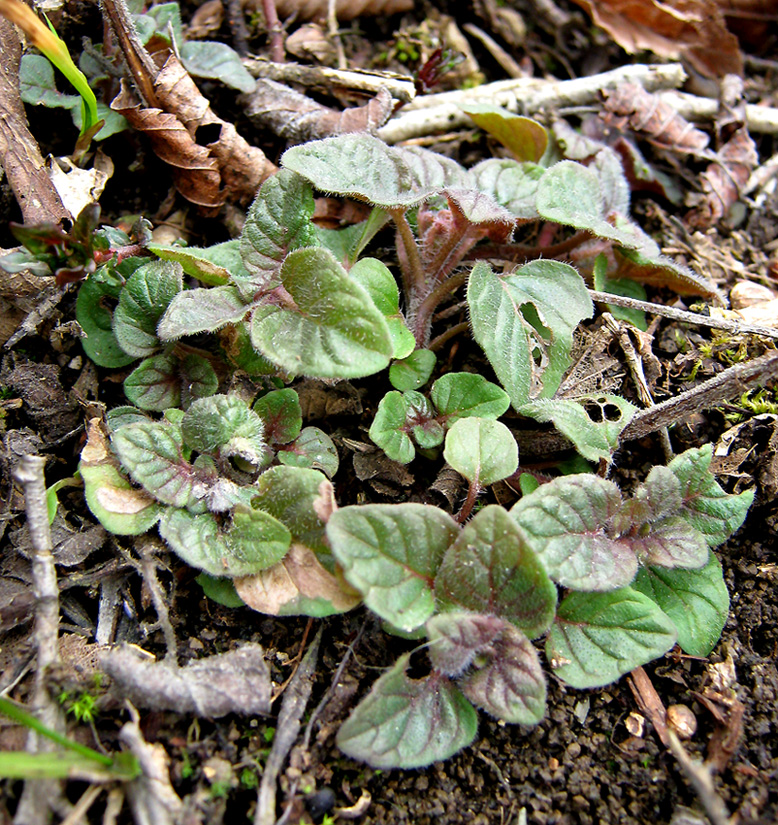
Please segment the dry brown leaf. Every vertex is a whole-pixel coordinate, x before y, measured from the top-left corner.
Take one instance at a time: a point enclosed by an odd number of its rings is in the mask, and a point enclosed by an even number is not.
[[[392,96],[387,89],[381,88],[376,96],[365,105],[340,111],[327,107],[280,83],[267,79],[257,80],[256,90],[242,97],[246,113],[257,125],[268,129],[288,140],[302,142],[346,133],[367,132],[372,134],[387,121],[393,110]]]
[[[645,90],[642,86],[632,83],[622,83],[612,93],[603,89],[604,107],[607,113],[626,118],[629,126],[633,131],[655,145],[678,152],[691,153],[702,153],[709,143],[709,136],[687,121],[668,103],[663,101],[656,95]]]
[[[596,24],[603,28],[618,44],[631,53],[646,49],[661,56],[675,59],[684,58],[701,74],[711,77],[743,73],[743,63],[737,39],[727,28],[721,6],[728,5],[733,1],[715,2],[711,0],[574,0],[587,10]]]
[[[336,15],[339,20],[351,20],[361,16],[387,16],[408,11],[414,6],[414,0],[336,0]],[[278,16],[284,18],[295,15],[297,20],[311,20],[315,18],[326,18],[328,11],[328,0],[277,0],[276,5]],[[257,7],[261,12],[261,5],[257,0],[253,0],[250,4],[252,8]]]

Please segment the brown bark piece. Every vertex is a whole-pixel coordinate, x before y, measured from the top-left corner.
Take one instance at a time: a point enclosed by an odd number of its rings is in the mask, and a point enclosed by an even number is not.
[[[361,16],[387,16],[408,11],[413,8],[414,0],[336,0],[336,15],[339,20],[351,20]],[[297,20],[311,20],[315,18],[326,18],[328,11],[328,0],[276,0],[276,7],[278,15],[282,18],[286,18],[295,15]],[[251,6],[260,6],[259,0],[254,0]]]
[[[709,142],[708,135],[695,127],[681,116],[670,104],[661,100],[658,96],[647,91],[640,85],[632,83],[622,83],[612,92],[603,91],[605,112],[621,117],[626,117],[629,126],[633,131],[658,147],[684,153],[699,153],[705,150]]]
[[[590,14],[595,23],[604,29],[618,44],[631,53],[646,49],[661,56],[675,59],[684,58],[699,72],[708,77],[720,77],[726,74],[743,74],[743,62],[737,39],[727,28],[721,6],[731,6],[731,0],[617,0],[574,0]]]
[[[22,101],[20,97],[18,71],[21,55],[21,45],[13,25],[0,15],[0,112],[0,161],[22,212],[25,224],[48,222],[55,224],[66,218],[71,218],[49,178],[38,144],[29,130]]]
[[[323,105],[280,83],[266,79],[258,81],[256,90],[242,97],[246,113],[256,124],[269,129],[285,139],[302,142],[346,133],[367,132],[372,134],[386,122],[391,114],[393,107],[392,95],[383,87],[375,97],[363,106],[349,108],[341,112]]]

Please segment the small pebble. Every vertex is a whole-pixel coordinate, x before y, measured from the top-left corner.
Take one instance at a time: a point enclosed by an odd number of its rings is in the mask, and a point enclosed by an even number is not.
[[[696,717],[692,710],[684,705],[677,704],[668,707],[666,713],[666,721],[668,725],[677,735],[681,739],[690,739],[696,731],[697,727],[697,722]]]

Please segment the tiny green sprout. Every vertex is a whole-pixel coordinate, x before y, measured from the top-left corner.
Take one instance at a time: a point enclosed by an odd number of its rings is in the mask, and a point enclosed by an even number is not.
[[[266,744],[272,744],[275,737],[276,729],[268,726],[263,729],[262,734],[263,739]]]
[[[741,396],[738,405],[744,412],[729,412],[725,413],[725,418],[733,424],[738,423],[749,416],[755,416],[765,414],[770,414],[774,415],[778,414],[778,403],[776,400],[775,393],[764,388],[755,391],[753,390],[748,391]]]
[[[183,750],[181,756],[181,763],[180,774],[183,779],[188,779],[192,777],[194,773],[194,770],[188,750]]]
[[[94,722],[97,702],[96,697],[87,692],[81,692],[75,699],[71,699],[67,694],[64,703],[67,713],[72,714],[78,722],[90,723]]]
[[[321,821],[321,825],[335,825],[336,819],[330,814],[324,814],[324,815]]]
[[[225,798],[229,794],[230,786],[229,780],[217,780],[209,787],[209,795],[211,799],[220,799]]]
[[[253,790],[257,788],[259,784],[258,776],[256,771],[247,767],[241,771],[240,778],[240,782],[243,787],[248,790]]]

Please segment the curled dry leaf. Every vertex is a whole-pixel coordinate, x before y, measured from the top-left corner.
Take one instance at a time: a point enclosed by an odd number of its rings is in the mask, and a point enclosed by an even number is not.
[[[701,153],[707,148],[709,141],[708,135],[695,127],[681,116],[672,106],[654,94],[647,91],[640,85],[632,83],[623,83],[611,92],[603,90],[605,118],[609,115],[626,118],[628,126],[637,134],[657,146],[678,152],[689,153]]]
[[[730,74],[722,80],[720,109],[716,121],[716,130],[720,146],[714,161],[701,176],[702,199],[693,211],[687,217],[688,224],[695,228],[708,228],[724,218],[738,199],[758,161],[756,147],[745,124],[745,103],[742,96],[743,86],[741,78]]]
[[[266,79],[257,81],[256,89],[243,97],[246,114],[258,125],[269,129],[285,139],[302,142],[347,133],[366,132],[373,134],[387,121],[393,110],[392,96],[387,89],[381,88],[375,98],[362,106],[349,108],[341,112],[325,106],[280,83]]]
[[[618,44],[631,53],[646,49],[661,56],[675,59],[684,58],[700,73],[709,77],[719,77],[729,73],[743,74],[743,63],[737,39],[727,28],[723,10],[731,6],[731,0],[574,0],[590,14],[595,23],[604,29]]]
[[[408,11],[414,6],[414,0],[335,0],[336,15],[339,20],[351,20],[361,16],[387,16]],[[279,17],[284,18],[295,15],[298,20],[310,20],[316,18],[326,18],[328,11],[328,0],[276,0],[276,6]],[[252,0],[253,3],[260,4],[256,0]]]
[[[236,650],[195,661],[182,668],[170,663],[151,661],[142,657],[128,645],[108,651],[100,659],[106,673],[114,680],[115,689],[137,706],[154,710],[174,710],[183,714],[192,713],[200,717],[220,717],[230,713],[249,715],[270,713],[271,674],[265,661],[263,648],[256,644],[246,644]]]
[[[175,55],[167,51],[155,53],[154,60],[161,67],[154,81],[154,90],[161,108],[143,106],[141,100],[123,83],[121,92],[110,106],[125,116],[134,127],[148,135],[156,154],[172,167],[176,188],[191,202],[204,207],[218,207],[227,200],[246,203],[254,197],[260,185],[275,169],[259,148],[249,145],[237,132],[233,124],[224,121],[214,114],[209,104]]]

